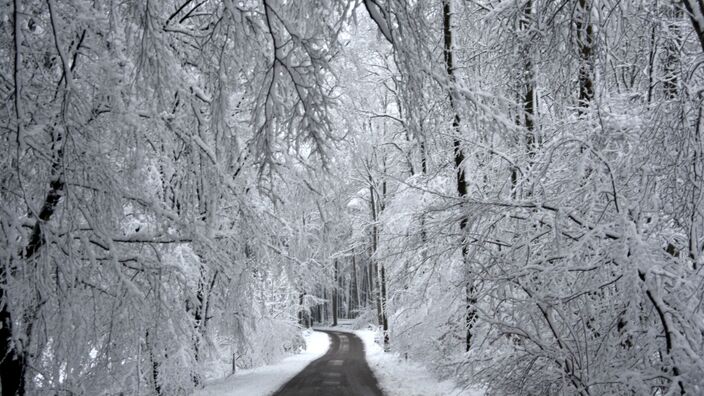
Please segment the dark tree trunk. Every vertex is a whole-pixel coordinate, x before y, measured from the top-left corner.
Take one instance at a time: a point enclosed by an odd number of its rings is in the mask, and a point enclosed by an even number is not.
[[[322,305],[322,319],[321,321],[325,323],[329,323],[328,320],[328,303],[327,301],[328,297],[327,288],[323,287],[323,299],[324,301]]]
[[[421,167],[422,174],[426,175],[428,171],[427,162],[427,157],[425,144],[424,139],[424,137],[421,137],[420,146]]]
[[[161,396],[161,387],[159,383],[159,369],[160,365],[158,360],[155,359],[153,351],[154,347],[151,339],[149,330],[147,330],[145,334],[145,341],[152,367],[151,372],[152,382],[153,380],[154,391],[157,396]]]
[[[338,318],[338,263],[336,259],[334,265],[334,286],[332,292],[332,306],[333,326],[337,326],[338,322],[337,320]]]
[[[364,264],[363,269],[363,281],[364,301],[364,305],[365,309],[368,309],[372,300],[372,276],[371,261],[367,260]]]
[[[453,142],[454,150],[454,159],[456,171],[457,189],[458,195],[463,198],[467,196],[468,191],[466,177],[463,167],[465,158],[459,137],[459,129],[461,121],[460,116],[455,104],[455,99],[456,91],[454,86],[455,82],[453,59],[451,17],[451,0],[444,0],[443,7],[444,49],[444,59],[449,82],[448,88],[450,105],[454,113],[452,124],[453,131],[456,137]],[[468,352],[471,345],[472,335],[472,329],[474,324],[476,313],[474,293],[474,289],[472,281],[468,276],[466,280],[466,338],[465,347]],[[467,220],[466,216],[462,216],[459,224],[462,237],[462,255],[465,266],[467,266],[468,247],[464,236],[467,226]],[[470,272],[467,268],[466,273]]]
[[[205,298],[205,289],[206,285],[205,278],[205,269],[201,266],[198,286],[196,292],[196,298],[195,307],[192,307],[192,313],[194,320],[194,339],[193,337],[194,356],[195,360],[199,362],[200,354],[200,336],[203,325],[204,318]],[[192,379],[195,386],[199,385],[201,381],[199,373],[193,373]],[[205,262],[205,258],[199,254],[199,259],[203,265]]]
[[[349,309],[353,312],[359,308],[360,302],[360,297],[358,280],[357,271],[356,259],[356,255],[352,254],[352,274],[350,296],[350,305]]]
[[[535,134],[534,118],[535,114],[534,76],[531,58],[531,47],[529,41],[523,44],[523,57],[524,63],[523,67],[524,71],[523,81],[524,87],[523,114],[524,112],[524,124],[526,131],[525,139],[526,141],[526,150],[530,158],[532,159],[537,148],[537,140]],[[528,0],[525,5],[520,27],[523,32],[528,32],[532,17],[532,1]]]
[[[665,95],[668,99],[675,99],[678,95],[680,60],[680,49],[682,42],[682,38],[679,23],[682,18],[682,8],[676,4],[671,4],[665,14],[668,20],[667,26],[668,26],[669,35],[665,39],[665,54],[663,64],[664,73],[663,84],[663,88]]]
[[[384,265],[380,263],[381,300],[382,322],[382,326],[384,337],[384,348],[386,351],[390,351],[389,331],[386,301],[387,301],[386,294],[386,278]]]
[[[594,95],[594,89],[593,74],[594,72],[593,51],[594,38],[590,15],[592,5],[590,0],[578,0],[576,24],[578,49],[580,62],[579,67],[579,85],[578,106],[582,114],[590,105]]]
[[[201,327],[201,334],[205,334],[210,317],[211,297],[214,288],[216,284],[219,273],[220,272],[216,270],[213,275],[208,287],[205,298],[205,303],[203,310],[204,314],[203,315],[203,323]]]
[[[519,31],[524,37],[519,36],[519,40],[525,40],[520,45],[520,54],[523,70],[523,74],[519,83],[522,93],[519,97],[518,101],[520,105],[516,119],[516,124],[525,128],[525,149],[531,163],[537,149],[538,144],[535,132],[534,119],[535,119],[534,76],[531,55],[530,37],[527,37],[530,27],[532,16],[532,1],[528,0],[523,7],[522,13],[519,13]],[[511,168],[510,180],[511,182],[511,196],[515,199],[518,195],[516,190],[518,181],[519,168],[515,166]]]
[[[299,311],[298,313],[299,325],[303,327],[308,328],[309,326],[308,314],[307,310],[304,305],[305,301],[306,292],[305,291],[299,294]]]
[[[320,304],[318,304],[316,308],[317,316],[316,314],[318,323],[322,323],[323,321],[322,305]]]
[[[18,352],[13,342],[12,323],[12,317],[7,307],[7,303],[3,301],[2,309],[0,309],[0,320],[2,324],[0,328],[0,384],[3,391],[3,395],[24,395],[24,372],[26,355],[23,351]],[[0,288],[0,301],[4,300],[4,288]],[[6,277],[4,266],[0,271],[0,276]]]
[[[372,281],[377,312],[377,323],[382,326],[383,320],[383,314],[381,302],[381,292],[379,282],[379,269],[378,264],[374,256],[376,252],[378,239],[377,216],[377,209],[372,176],[370,173],[369,178],[370,208],[372,221],[371,244],[370,260],[371,266],[370,276],[373,272],[376,283]]]

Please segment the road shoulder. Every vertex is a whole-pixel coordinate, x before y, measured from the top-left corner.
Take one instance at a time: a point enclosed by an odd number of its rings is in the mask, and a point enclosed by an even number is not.
[[[239,370],[236,374],[220,379],[207,382],[203,388],[194,392],[192,396],[266,396],[272,394],[306,368],[312,362],[326,354],[330,344],[330,340],[327,334],[317,331],[310,331],[305,334],[306,350],[296,355],[290,356],[274,364],[243,370]]]

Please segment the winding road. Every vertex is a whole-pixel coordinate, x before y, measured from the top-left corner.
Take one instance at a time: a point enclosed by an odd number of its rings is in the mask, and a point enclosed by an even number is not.
[[[376,379],[366,361],[363,344],[358,337],[350,333],[326,330],[315,330],[325,332],[330,338],[330,347],[325,355],[309,364],[306,368],[277,391],[273,396],[383,396]]]

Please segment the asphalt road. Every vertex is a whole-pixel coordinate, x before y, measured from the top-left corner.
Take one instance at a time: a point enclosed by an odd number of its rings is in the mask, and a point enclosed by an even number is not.
[[[306,368],[277,391],[273,396],[383,396],[375,378],[365,359],[365,355],[362,341],[353,334],[341,332],[324,330],[329,336],[331,341],[329,350],[325,355],[309,364]]]

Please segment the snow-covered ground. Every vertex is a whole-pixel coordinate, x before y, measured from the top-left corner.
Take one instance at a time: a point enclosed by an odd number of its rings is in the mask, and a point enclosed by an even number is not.
[[[372,330],[353,330],[355,334],[362,339],[364,343],[367,360],[379,383],[386,396],[483,396],[485,392],[475,389],[463,389],[451,381],[439,381],[426,367],[419,363],[403,359],[395,353],[385,353],[380,345],[375,342],[376,333]]]
[[[193,396],[265,396],[270,395],[301,371],[311,362],[325,354],[329,347],[330,342],[329,338],[325,333],[314,331],[305,331],[304,336],[307,350],[299,354],[288,357],[275,364],[244,370],[240,370],[234,375],[221,379],[208,382],[204,388],[195,392]]]

